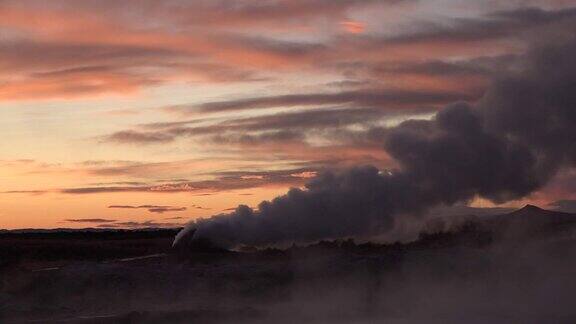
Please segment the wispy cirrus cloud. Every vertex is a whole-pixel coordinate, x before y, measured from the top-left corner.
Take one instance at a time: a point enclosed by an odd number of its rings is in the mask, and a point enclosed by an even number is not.
[[[178,228],[183,226],[183,223],[173,222],[164,222],[152,220],[146,221],[132,221],[118,222],[110,224],[101,224],[96,227],[103,228],[121,228],[119,229],[125,228],[129,229],[148,228]]]
[[[92,187],[85,187],[58,189],[57,192],[68,194],[87,194],[110,193],[132,192],[151,193],[175,193],[188,192],[192,193],[213,192],[217,192],[273,186],[298,186],[304,184],[305,178],[300,176],[305,172],[313,172],[315,171],[307,168],[302,168],[298,169],[265,171],[239,171],[237,172],[229,171],[212,174],[216,179],[208,180],[160,184],[141,186],[112,186],[104,187],[100,186]],[[181,207],[146,205],[135,206],[129,205],[112,205],[108,208],[141,209],[146,209],[151,212],[155,212],[159,213],[173,211],[184,211],[187,207]],[[202,207],[194,205],[193,208],[200,209],[206,209]]]
[[[188,209],[185,207],[180,207],[160,205],[140,205],[136,206],[130,205],[111,205],[107,207],[113,209],[145,209],[152,213],[160,213],[171,212],[178,212],[185,211]]]
[[[209,208],[198,205],[192,204],[194,205],[191,205],[192,208],[200,210],[210,210],[213,208]]]
[[[233,171],[207,172],[204,177],[209,175],[210,179],[193,181],[184,179],[174,182],[167,180],[156,180],[146,184],[136,183],[136,185],[102,185],[98,184],[90,186],[66,188],[59,188],[40,190],[25,190],[0,192],[2,194],[32,194],[43,193],[81,195],[111,193],[148,193],[152,194],[165,193],[190,193],[198,196],[211,195],[215,193],[253,188],[300,186],[311,176],[317,172],[318,166],[305,167],[279,170],[247,171]],[[145,209],[150,212],[155,213],[176,212],[187,211],[187,207],[180,206],[156,205],[147,204],[143,205],[118,205],[108,205],[108,209]],[[194,204],[189,207],[194,209],[205,210],[211,209]]]
[[[436,109],[428,107],[411,109],[389,110],[378,108],[357,108],[313,109],[291,112],[285,112],[254,117],[242,117],[204,126],[187,126],[181,122],[175,122],[174,127],[170,123],[154,124],[148,125],[145,130],[126,130],[113,133],[102,138],[101,141],[122,144],[138,144],[163,143],[167,141],[172,141],[178,138],[212,136],[215,142],[226,142],[235,141],[253,143],[280,142],[284,141],[293,142],[302,141],[306,134],[312,131],[335,128],[341,128],[353,125],[370,125],[385,118],[409,113],[414,114],[428,113]]]
[[[111,219],[95,218],[82,218],[78,219],[68,219],[64,220],[67,222],[82,223],[114,223],[118,221],[116,220]]]
[[[435,106],[458,100],[473,99],[468,95],[463,93],[444,91],[410,91],[398,89],[383,89],[379,90],[351,91],[332,93],[293,94],[265,97],[261,97],[206,103],[195,106],[182,106],[168,107],[169,110],[185,114],[189,113],[191,114],[213,112],[222,112],[280,107],[307,106],[336,105],[351,105],[357,107],[379,107],[383,110],[424,106]]]
[[[374,62],[377,58],[390,60],[411,52],[406,58],[420,59],[423,52],[430,58],[440,58],[452,51],[467,51],[471,42],[491,42],[494,47],[503,39],[519,42],[524,35],[574,18],[574,8],[543,9],[533,2],[533,7],[519,7],[468,18],[453,18],[438,22],[414,21],[408,32],[389,35],[377,29],[366,32],[370,22],[350,19],[354,11],[393,6],[397,7],[417,8],[419,2],[411,0],[399,1],[324,1],[283,1],[257,4],[237,0],[233,6],[219,2],[161,3],[152,1],[145,4],[119,4],[109,1],[96,5],[81,2],[57,1],[45,5],[35,1],[7,1],[0,3],[0,19],[7,32],[0,44],[0,70],[12,76],[3,80],[0,90],[0,100],[56,98],[68,98],[109,94],[129,94],[167,83],[192,81],[213,82],[245,82],[269,80],[277,76],[275,72],[298,71],[305,68],[321,73],[334,72],[328,66],[347,61]],[[77,31],[89,32],[91,37],[87,38]],[[150,24],[150,17],[154,17],[154,28]],[[343,28],[348,36],[339,35]],[[285,37],[299,33],[300,37]],[[237,32],[240,25],[245,32]],[[302,37],[307,33],[315,37]]]
[[[125,130],[116,132],[108,136],[105,140],[109,142],[119,143],[134,144],[166,143],[173,141],[174,137],[167,134],[156,133],[150,132],[141,132],[130,130]]]
[[[300,29],[303,25],[294,23],[294,17],[310,19],[310,27],[317,20],[332,16],[344,16],[349,9],[378,3],[383,4],[389,1],[333,1],[315,0],[311,1],[285,1],[257,4],[240,1],[233,5],[216,2],[196,2],[175,4],[153,1],[137,4],[120,4],[108,0],[96,5],[81,2],[57,1],[45,5],[35,1],[6,1],[0,4],[0,19],[7,32],[0,44],[0,57],[4,63],[0,65],[0,70],[11,73],[13,77],[5,80],[0,88],[0,100],[31,99],[86,96],[107,93],[131,93],[146,87],[177,81],[229,82],[263,80],[259,72],[265,69],[309,64],[315,56],[329,49],[317,42],[288,40],[276,37],[262,37],[260,33],[237,33],[238,25],[248,29],[272,31],[275,27]],[[151,17],[155,19],[155,29],[147,25]],[[87,38],[77,31],[89,31],[91,37]],[[126,19],[126,13],[130,13],[131,19]]]

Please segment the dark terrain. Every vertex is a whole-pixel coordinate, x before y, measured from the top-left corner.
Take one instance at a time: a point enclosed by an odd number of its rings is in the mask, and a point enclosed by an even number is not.
[[[497,216],[471,217],[455,226],[448,220],[432,220],[417,240],[409,243],[380,244],[370,243],[358,244],[351,240],[325,241],[306,246],[293,246],[287,249],[258,249],[246,247],[238,251],[226,251],[203,242],[174,251],[171,246],[176,230],[110,231],[0,232],[0,323],[295,323],[455,323],[576,323],[573,295],[576,290],[576,215],[543,210],[531,205],[520,210]]]

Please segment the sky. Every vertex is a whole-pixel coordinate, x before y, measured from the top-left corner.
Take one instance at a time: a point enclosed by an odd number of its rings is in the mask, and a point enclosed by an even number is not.
[[[194,219],[224,213],[241,204],[252,206],[286,192],[291,187],[299,187],[324,170],[371,164],[382,170],[395,169],[396,163],[377,140],[377,129],[395,126],[408,119],[426,119],[453,102],[475,102],[481,98],[491,80],[503,71],[515,70],[516,63],[536,36],[576,18],[576,2],[559,0],[507,1],[483,0],[229,0],[163,1],[61,0],[1,0],[0,11],[0,228],[173,227]],[[565,170],[542,189],[521,200],[509,201],[506,206],[518,206],[530,201],[545,206],[559,200],[572,200],[576,173]],[[491,207],[494,203],[476,198],[472,205]]]

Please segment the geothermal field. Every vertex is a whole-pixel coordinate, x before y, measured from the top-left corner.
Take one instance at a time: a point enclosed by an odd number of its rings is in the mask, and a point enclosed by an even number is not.
[[[466,221],[455,223],[450,219],[435,219],[414,241],[382,244],[356,243],[352,240],[336,240],[279,249],[273,248],[259,249],[247,247],[234,251],[219,248],[205,241],[172,249],[172,242],[177,230],[36,232],[2,233],[0,240],[2,255],[0,302],[0,317],[3,323],[290,323],[298,322],[317,323],[570,323],[576,319],[571,296],[576,286],[575,266],[576,248],[576,215],[543,210],[532,205],[510,213],[480,216],[466,215]],[[18,254],[19,258],[5,257]]]

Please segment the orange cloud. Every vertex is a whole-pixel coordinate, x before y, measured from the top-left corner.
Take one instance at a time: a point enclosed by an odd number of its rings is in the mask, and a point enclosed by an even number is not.
[[[349,33],[354,34],[360,34],[365,32],[366,28],[366,24],[356,21],[344,21],[340,23],[340,24],[343,30]]]
[[[328,77],[340,72],[337,67],[341,62],[412,61],[451,58],[462,58],[518,51],[522,50],[517,34],[519,27],[503,18],[487,28],[476,28],[486,20],[480,19],[464,20],[455,28],[431,26],[430,30],[415,30],[413,34],[386,36],[366,33],[367,22],[346,19],[352,9],[365,9],[369,6],[382,5],[377,1],[360,1],[284,0],[256,5],[248,3],[233,9],[223,3],[191,2],[184,7],[161,4],[162,11],[155,6],[139,5],[136,11],[132,3],[107,1],[99,4],[60,0],[59,5],[23,5],[18,2],[0,3],[0,26],[6,30],[6,36],[0,42],[0,72],[6,73],[0,79],[0,100],[58,98],[71,98],[109,94],[133,94],[142,89],[168,83],[266,81],[291,73],[314,72]],[[329,26],[337,26],[348,35],[321,32],[326,21]],[[56,73],[39,80],[38,75],[63,71],[79,71],[83,69],[87,72],[83,74]],[[562,15],[544,11],[540,13],[553,20]],[[519,15],[520,26],[532,26]],[[299,40],[303,33],[303,29],[307,30],[305,40]],[[368,82],[391,82],[387,79]],[[433,79],[426,85],[435,86]],[[124,12],[132,13],[128,19]],[[148,15],[153,12],[153,19]]]
[[[329,66],[345,61],[417,60],[434,58],[481,55],[496,52],[509,52],[513,46],[486,39],[473,43],[468,41],[424,38],[390,43],[387,39],[364,35],[367,23],[351,20],[342,20],[349,9],[361,6],[358,1],[281,1],[259,6],[246,5],[235,10],[220,5],[190,4],[191,10],[183,10],[167,5],[155,18],[154,25],[148,25],[149,17],[143,14],[151,8],[144,6],[136,12],[131,20],[119,13],[131,8],[130,4],[121,5],[110,2],[94,7],[74,2],[64,2],[62,6],[26,6],[12,3],[0,5],[0,25],[12,35],[0,41],[0,70],[11,78],[0,78],[4,88],[0,100],[30,98],[34,99],[90,96],[102,94],[131,94],[142,88],[170,82],[222,82],[264,80],[281,72],[299,73],[304,70],[314,70],[320,73],[331,72]],[[313,25],[314,19],[333,20],[347,33],[355,37],[344,35],[323,39],[321,33],[312,33],[308,41],[295,41],[282,36],[263,33],[274,25],[286,27],[295,34],[301,34],[302,25]],[[108,69],[108,72],[91,71],[76,75],[52,74],[50,80],[38,80],[37,74],[99,68]],[[246,25],[246,32],[239,33],[237,28]],[[294,17],[298,17],[299,24],[294,24]]]
[[[71,98],[82,97],[88,95],[115,94],[132,94],[138,92],[142,86],[155,84],[155,81],[143,79],[135,76],[112,73],[98,73],[92,72],[85,74],[80,74],[64,76],[31,77],[10,82],[10,81],[0,84],[0,100],[19,100],[65,98]]]

